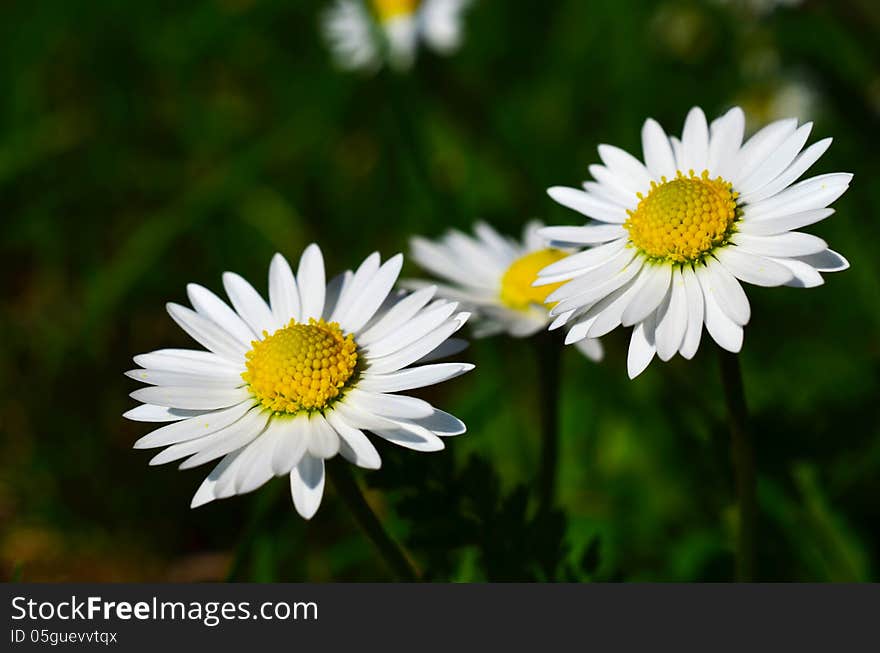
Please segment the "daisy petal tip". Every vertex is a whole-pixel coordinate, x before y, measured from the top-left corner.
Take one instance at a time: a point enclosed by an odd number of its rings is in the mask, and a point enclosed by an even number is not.
[[[214,501],[216,498],[210,490],[205,490],[204,488],[200,488],[193,497],[191,501],[190,508],[195,509]]]
[[[137,408],[132,408],[123,413],[122,416],[124,418],[133,421],[140,421],[135,419],[132,415],[136,415],[136,412]]]

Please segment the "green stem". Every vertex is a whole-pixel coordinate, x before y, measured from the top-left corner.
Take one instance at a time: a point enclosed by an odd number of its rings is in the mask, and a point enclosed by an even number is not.
[[[254,540],[271,513],[280,496],[284,484],[278,483],[271,483],[261,492],[255,498],[254,508],[244,529],[228,571],[226,581],[233,582],[240,577],[252,549]]]
[[[559,401],[561,358],[562,347],[553,332],[544,332],[535,336],[538,376],[538,394],[540,403],[541,453],[538,486],[539,505],[542,510],[548,510],[554,506],[559,453]]]
[[[738,523],[736,553],[736,566],[737,580],[741,582],[753,582],[756,576],[756,526],[757,522],[756,471],[755,456],[743,386],[742,375],[738,356],[719,349],[721,376],[726,402],[731,435],[731,452],[734,470],[738,502]]]
[[[336,459],[327,465],[329,475],[337,492],[348,505],[355,519],[378,550],[386,564],[397,580],[411,582],[419,581],[419,576],[399,545],[389,535],[372,509],[366,501],[347,463]]]

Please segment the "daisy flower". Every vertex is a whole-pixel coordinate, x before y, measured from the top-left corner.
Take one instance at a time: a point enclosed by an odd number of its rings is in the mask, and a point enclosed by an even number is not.
[[[633,327],[628,357],[628,372],[631,379],[641,373],[656,355],[665,362],[677,353],[690,360],[699,347],[703,325],[719,346],[736,354],[743,344],[743,327],[750,319],[750,305],[740,282],[764,286],[814,287],[823,284],[822,272],[844,271],[849,264],[820,238],[796,230],[830,217],[834,210],[826,208],[845,192],[853,175],[844,173],[824,174],[795,183],[832,143],[830,137],[803,149],[813,124],[798,126],[796,118],[772,122],[743,143],[744,113],[736,107],[708,125],[701,109],[693,108],[686,117],[682,138],[668,137],[656,120],[648,119],[642,129],[644,163],[619,148],[600,144],[598,151],[604,165],[589,166],[595,180],[586,182],[583,189],[552,187],[547,191],[554,200],[595,220],[581,227],[552,227],[541,230],[545,239],[588,248],[541,270],[539,284],[565,283],[546,298],[556,304],[550,313],[570,326],[568,341],[604,335],[620,325]]]
[[[451,53],[458,48],[462,35],[462,15],[470,0],[338,0],[323,16],[323,29],[335,59],[343,69],[378,69],[385,59],[394,69],[403,70],[410,68],[414,61],[417,48],[420,43],[441,54]]]
[[[482,221],[474,226],[474,237],[453,229],[436,242],[420,237],[411,239],[411,257],[424,269],[449,283],[438,285],[438,292],[448,299],[462,303],[479,318],[475,331],[477,338],[504,333],[516,337],[528,337],[546,328],[552,322],[545,299],[559,284],[534,287],[539,270],[568,256],[571,250],[548,248],[538,232],[544,225],[536,220],[525,225],[521,242],[504,236]],[[602,347],[597,339],[581,338],[577,346],[588,358],[597,361],[602,358]],[[409,287],[423,287],[429,282],[407,281]]]
[[[325,461],[338,453],[357,466],[376,470],[382,462],[365,429],[392,443],[421,452],[444,449],[443,437],[464,433],[465,424],[423,400],[395,393],[432,385],[469,371],[474,366],[463,363],[425,363],[463,350],[464,341],[449,338],[466,322],[469,313],[457,312],[457,303],[433,298],[436,289],[426,288],[411,294],[391,293],[403,262],[400,254],[381,264],[378,252],[366,258],[356,272],[347,271],[326,284],[322,253],[314,243],[303,251],[296,276],[283,256],[276,254],[269,269],[269,303],[240,275],[228,272],[222,278],[231,307],[211,291],[193,283],[186,288],[193,309],[169,302],[166,309],[177,324],[207,350],[165,349],[133,357],[139,368],[126,374],[149,385],[130,394],[143,404],[124,414],[130,420],[170,423],[137,440],[135,448],[167,447],[150,461],[151,466],[181,460],[181,470],[222,458],[195,493],[191,507],[254,490],[275,476],[289,475],[293,502],[302,517],[311,519],[321,502],[325,479]]]

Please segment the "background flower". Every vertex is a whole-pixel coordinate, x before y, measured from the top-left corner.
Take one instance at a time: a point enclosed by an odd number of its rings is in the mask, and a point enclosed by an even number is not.
[[[543,224],[533,220],[524,227],[521,241],[503,236],[483,221],[475,225],[473,237],[454,229],[436,241],[416,236],[411,241],[411,258],[425,270],[446,282],[438,286],[440,295],[459,302],[478,313],[479,318],[474,332],[478,338],[505,332],[514,337],[529,337],[545,329],[550,324],[549,307],[543,302],[555,287],[550,286],[534,287],[538,271],[555,261],[565,258],[571,250],[549,248],[538,233]],[[602,353],[601,344],[595,339],[579,338],[578,348],[592,360],[600,360]],[[406,286],[420,288],[432,285],[429,281],[407,280]]]
[[[809,174],[848,170],[857,175],[837,214],[816,229],[853,267],[812,291],[749,287],[752,316],[742,359],[755,429],[773,436],[759,439],[760,562],[769,580],[880,580],[880,307],[878,296],[880,221],[875,219],[880,167],[872,136],[880,132],[876,53],[880,8],[868,1],[807,2],[794,9],[779,7],[759,21],[719,3],[664,0],[478,2],[467,12],[467,46],[452,58],[424,57],[404,104],[423,149],[416,158],[406,146],[384,84],[334,70],[318,25],[327,2],[216,0],[168,4],[43,2],[5,3],[0,55],[4,92],[0,98],[0,243],[3,291],[0,303],[0,577],[28,580],[121,580],[378,581],[389,576],[341,502],[330,495],[309,523],[293,514],[288,487],[278,480],[251,494],[211,503],[180,518],[198,474],[145,465],[146,455],[130,450],[146,427],[121,418],[138,383],[122,376],[135,352],[194,346],[160,308],[168,300],[186,303],[185,283],[198,279],[220,294],[219,270],[235,269],[266,296],[266,264],[277,250],[293,263],[310,241],[321,240],[328,270],[344,270],[375,251],[405,251],[411,235],[470,229],[478,215],[502,233],[518,234],[524,216],[540,216],[550,224],[575,223],[578,215],[548,199],[543,188],[587,179],[601,141],[638,153],[640,125],[648,115],[675,132],[695,101],[713,118],[749,95],[754,84],[741,62],[763,43],[773,43],[782,75],[806,79],[816,96],[813,140],[832,135],[835,142]],[[419,456],[375,437],[383,470],[363,474],[369,502],[432,579],[728,580],[733,568],[729,442],[712,346],[649,368],[633,383],[623,374],[629,334],[619,329],[602,339],[606,362],[590,365],[572,346],[564,349],[558,514],[538,520],[526,487],[538,453],[532,341],[508,338],[475,339],[466,356],[479,370],[416,394],[467,422],[468,434],[442,452]]]
[[[394,69],[402,70],[410,68],[415,60],[420,43],[440,54],[448,54],[457,49],[462,38],[462,14],[471,0],[336,0],[335,4],[323,15],[323,29],[335,59],[341,67],[351,69],[377,69],[385,58]]]

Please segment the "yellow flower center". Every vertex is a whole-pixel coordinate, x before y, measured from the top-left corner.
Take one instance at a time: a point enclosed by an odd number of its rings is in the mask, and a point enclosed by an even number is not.
[[[566,252],[556,249],[549,248],[532,252],[521,257],[513,262],[505,272],[501,281],[500,300],[507,306],[515,310],[526,310],[533,304],[543,305],[548,295],[561,286],[564,282],[536,287],[532,286],[538,276],[538,272],[544,268],[568,256]]]
[[[281,413],[294,413],[324,409],[332,403],[355,372],[358,356],[352,334],[344,336],[337,322],[327,323],[323,320],[310,319],[308,324],[299,324],[294,320],[271,335],[264,331],[264,340],[252,342],[252,348],[246,355],[246,371],[241,375],[253,394],[266,409]]]
[[[646,197],[638,192],[639,203],[635,211],[628,211],[629,217],[623,226],[628,230],[631,243],[650,259],[659,261],[676,262],[699,261],[717,247],[726,243],[735,228],[735,223],[739,215],[736,202],[738,193],[732,191],[732,185],[721,178],[710,179],[707,170],[697,177],[691,169],[687,177],[679,170],[675,179],[668,182],[664,176],[661,183],[652,182],[650,191]]]
[[[408,16],[414,14],[418,8],[421,0],[372,0],[372,4],[375,12],[380,22],[385,22],[401,16]]]

